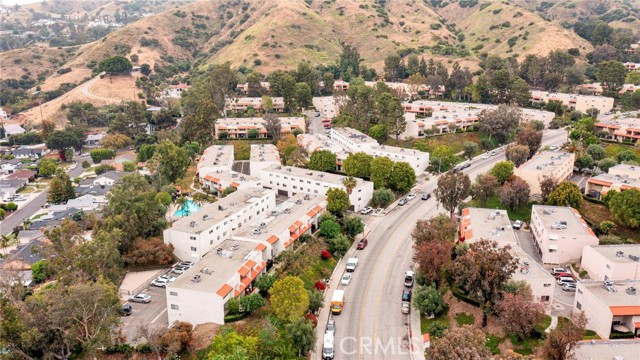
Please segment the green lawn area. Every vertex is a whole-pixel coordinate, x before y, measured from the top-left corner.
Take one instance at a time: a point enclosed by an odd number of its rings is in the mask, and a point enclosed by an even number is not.
[[[449,316],[445,313],[431,319],[428,319],[424,314],[420,314],[421,323],[420,325],[421,329],[421,333],[425,333],[429,332],[428,330],[429,326],[433,323],[438,322],[444,325],[448,328],[450,324]],[[417,310],[413,309],[411,310],[415,311]]]
[[[17,192],[23,194],[32,193],[36,191],[36,188],[31,186],[27,186],[22,188]]]
[[[285,276],[289,274],[300,277],[303,281],[306,289],[313,289],[316,281],[330,277],[338,261],[336,256],[326,260],[321,257],[321,251],[328,248],[323,239],[316,238],[304,244],[293,243],[300,248],[294,251],[288,250],[286,256],[283,252],[280,262],[284,263],[283,267],[280,271],[280,276]]]
[[[490,350],[493,355],[495,355],[500,353],[500,351],[498,347],[500,343],[502,343],[505,339],[501,337],[491,334],[487,334],[487,339],[485,344]]]
[[[190,186],[193,184],[194,178],[197,171],[197,167],[192,165],[188,167],[186,171],[184,176],[176,182],[176,185],[180,186],[184,194],[184,192],[190,193],[192,191]]]
[[[430,152],[436,147],[442,145],[450,147],[454,153],[457,153],[463,151],[463,144],[466,142],[474,142],[480,145],[481,140],[488,137],[487,136],[478,132],[466,132],[462,133],[451,133],[426,137],[423,139],[414,139],[407,141],[402,141],[401,139],[399,146],[407,148],[413,148],[415,143],[419,141],[423,144],[426,149]],[[394,139],[390,139],[386,144],[393,145],[397,145]],[[493,148],[497,147],[498,145],[496,141],[491,141],[494,143]],[[480,148],[476,155],[480,154],[483,152]]]
[[[601,338],[592,330],[585,330],[583,340],[598,340]]]
[[[529,223],[531,218],[531,208],[534,203],[529,203],[526,207],[522,209],[510,210],[505,207],[501,202],[497,195],[487,201],[487,204],[483,205],[478,203],[474,200],[470,201],[470,205],[475,207],[495,209],[506,209],[510,220],[521,220],[525,222],[525,223]]]
[[[34,221],[44,216],[45,215],[47,214],[45,213],[42,213],[38,214],[34,216],[29,220]]]
[[[455,315],[455,319],[459,327],[460,326],[461,327],[465,325],[473,325],[475,321],[475,317],[473,315],[465,313],[458,313]]]
[[[585,220],[592,225],[596,225],[605,220],[612,221],[610,210],[605,205],[591,202],[584,200],[579,211],[580,213]],[[640,243],[640,232],[634,229],[619,225],[617,225],[615,229],[610,233],[622,238],[629,239],[636,243]]]

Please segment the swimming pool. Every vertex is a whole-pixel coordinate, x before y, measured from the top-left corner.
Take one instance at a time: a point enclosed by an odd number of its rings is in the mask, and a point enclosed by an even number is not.
[[[185,217],[197,212],[200,210],[201,206],[192,200],[187,200],[187,201],[183,207],[177,210],[174,214],[174,216],[179,217]]]

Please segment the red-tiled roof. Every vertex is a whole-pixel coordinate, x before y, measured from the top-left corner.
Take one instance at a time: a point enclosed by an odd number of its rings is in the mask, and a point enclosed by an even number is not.
[[[640,315],[640,306],[609,306],[610,310],[613,316],[633,316]]]
[[[292,225],[288,227],[289,231],[289,232],[294,233],[297,229],[298,228],[294,225]]]
[[[241,276],[245,276],[250,272],[250,268],[248,268],[244,266],[238,270],[238,272]]]
[[[217,292],[217,294],[223,298],[226,297],[233,288],[229,285],[228,284],[224,284]]]
[[[233,182],[229,185],[232,187],[237,188],[241,185],[240,184],[236,182]]]
[[[267,240],[268,243],[272,245],[280,239],[276,236],[275,235],[271,235]]]
[[[262,244],[258,244],[260,245],[256,246],[255,250],[260,251],[264,251],[266,249],[266,245]]]

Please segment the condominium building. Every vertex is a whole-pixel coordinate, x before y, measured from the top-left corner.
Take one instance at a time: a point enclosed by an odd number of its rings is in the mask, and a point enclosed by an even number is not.
[[[330,137],[333,142],[335,142],[346,151],[351,153],[360,152],[369,153],[370,149],[375,146],[379,146],[377,140],[357,130],[347,127],[342,127],[338,128],[331,128]]]
[[[542,151],[535,155],[529,160],[514,170],[514,175],[518,176],[528,183],[531,195],[537,195],[541,194],[541,182],[546,178],[552,178],[558,181],[564,181],[572,177],[575,158],[575,153],[552,151]]]
[[[611,190],[621,191],[631,189],[640,189],[640,167],[634,165],[620,164],[609,169],[609,173],[604,173],[588,179],[587,184],[585,189],[585,193],[599,199]]]
[[[594,95],[598,96],[602,94],[604,90],[600,83],[592,83],[583,85],[579,88],[580,92],[589,95]],[[639,86],[632,84],[624,84],[618,94],[632,93],[640,88]]]
[[[484,239],[489,240],[496,241],[500,247],[509,246],[513,257],[518,259],[518,267],[510,279],[520,281],[525,281],[530,287],[533,295],[536,300],[547,302],[552,302],[554,294],[554,279],[552,275],[530,256],[518,245],[515,233],[507,214],[506,210],[501,210],[481,208],[465,208],[462,212],[462,217],[460,225],[460,241],[471,243]]]
[[[534,105],[538,105],[545,104],[551,101],[559,102],[574,111],[578,111],[584,113],[593,108],[597,109],[602,114],[610,112],[614,105],[614,99],[609,97],[584,95],[557,93],[551,93],[544,91],[533,90],[531,93],[531,103]]]
[[[640,63],[626,62],[624,64],[625,68],[626,66],[627,71],[640,71]]]
[[[340,108],[336,101],[336,97],[332,96],[325,96],[321,97],[313,97],[312,103],[315,109],[320,112],[323,119],[332,119],[339,115]]]
[[[337,156],[341,155],[345,158],[347,154],[343,148],[336,142],[332,141],[328,136],[321,134],[299,134],[297,137],[298,142],[303,149],[309,154],[312,154],[314,151],[325,150],[329,151]]]
[[[245,95],[249,95],[249,84],[250,83],[246,82],[241,84],[237,84],[236,89],[241,93]],[[260,83],[261,91],[267,93],[271,92],[270,83],[268,82],[263,81],[261,82]]]
[[[200,178],[204,177],[205,175],[215,173],[219,171],[224,172],[232,170],[234,159],[234,149],[233,145],[212,145],[205,150],[198,160],[197,167],[197,171]]]
[[[349,193],[343,183],[346,177],[340,175],[305,169],[295,167],[283,166],[278,165],[263,169],[261,175],[263,187],[277,190],[279,194],[285,195],[290,197],[296,194],[301,193],[316,195],[326,195],[327,191],[332,188],[337,188]],[[356,178],[356,186],[350,191],[349,198],[351,205],[349,209],[353,211],[359,211],[368,205],[372,197],[373,191],[373,183]]]
[[[597,280],[640,280],[640,244],[626,244],[622,245],[597,245],[584,247],[582,255],[581,267],[588,272],[590,279]]]
[[[538,205],[533,205],[531,216],[531,232],[537,249],[542,258],[543,264],[566,264],[578,260],[582,255],[583,247],[593,245],[598,245],[599,240],[587,223],[582,218],[578,211],[570,207]]]
[[[224,190],[230,187],[237,190],[242,189],[261,187],[262,183],[260,178],[254,176],[248,175],[234,171],[221,171],[219,170],[214,173],[209,173],[203,176],[201,173],[199,178],[202,185],[210,191],[219,196],[221,195]]]
[[[584,340],[578,342],[574,350],[575,359],[580,360],[608,360],[612,359],[617,360],[631,360],[636,358],[640,347],[640,339],[626,339],[624,340]]]
[[[272,211],[276,205],[275,201],[276,193],[272,190],[257,188],[246,188],[232,193],[214,203],[206,204],[197,212],[174,222],[169,229],[164,230],[164,243],[173,245],[175,256],[184,261],[196,261],[215,248],[223,241],[241,229],[249,223]]]
[[[275,145],[271,144],[252,144],[250,151],[250,172],[251,176],[256,177],[260,177],[260,171],[265,168],[275,165],[280,165],[281,163],[280,155]]]
[[[253,281],[266,270],[266,262],[262,255],[266,245],[254,242],[227,239],[215,245],[218,249],[208,253],[190,269],[180,276],[166,288],[167,309],[169,324],[179,321],[189,322],[194,325],[209,323],[224,324],[227,302],[231,299],[241,297],[253,291]]]
[[[240,98],[230,98],[226,99],[225,104],[225,111],[236,112],[243,112],[252,109],[258,111],[264,110],[261,97],[242,97]],[[284,112],[284,101],[282,97],[271,97],[272,102],[272,106],[271,111],[278,112]]]
[[[626,142],[636,143],[640,137],[640,118],[620,114],[615,118],[601,121],[595,124],[596,129],[600,136],[606,133],[605,138],[609,140],[615,140],[621,142],[625,141]]]
[[[613,332],[625,333],[630,332],[636,337],[640,336],[640,294],[637,290],[640,285],[640,280],[630,280],[626,281],[578,281],[577,290],[575,294],[573,312],[583,311],[587,319],[586,328],[594,331],[603,339],[609,339]]]
[[[262,218],[256,220],[242,231],[233,236],[233,239],[260,242],[266,246],[265,255],[266,260],[274,258],[281,252],[290,248],[292,244],[304,234],[310,234],[318,228],[318,218],[326,212],[327,201],[325,196],[305,194],[299,193],[288,199]]]
[[[269,135],[266,126],[266,121],[262,118],[253,118],[224,118],[216,120],[215,129],[216,136],[220,138],[221,134],[225,134],[227,138],[236,139],[245,139],[249,138],[250,132],[257,129],[256,138],[267,138]],[[297,129],[305,133],[306,125],[304,117],[279,117],[281,128],[280,132],[282,136],[290,133]]]

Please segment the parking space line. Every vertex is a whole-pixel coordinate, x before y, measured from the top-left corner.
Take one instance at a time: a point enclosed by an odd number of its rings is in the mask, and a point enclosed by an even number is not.
[[[160,316],[161,316],[166,312],[167,312],[166,306],[163,311],[156,316],[151,322],[152,325]]]

